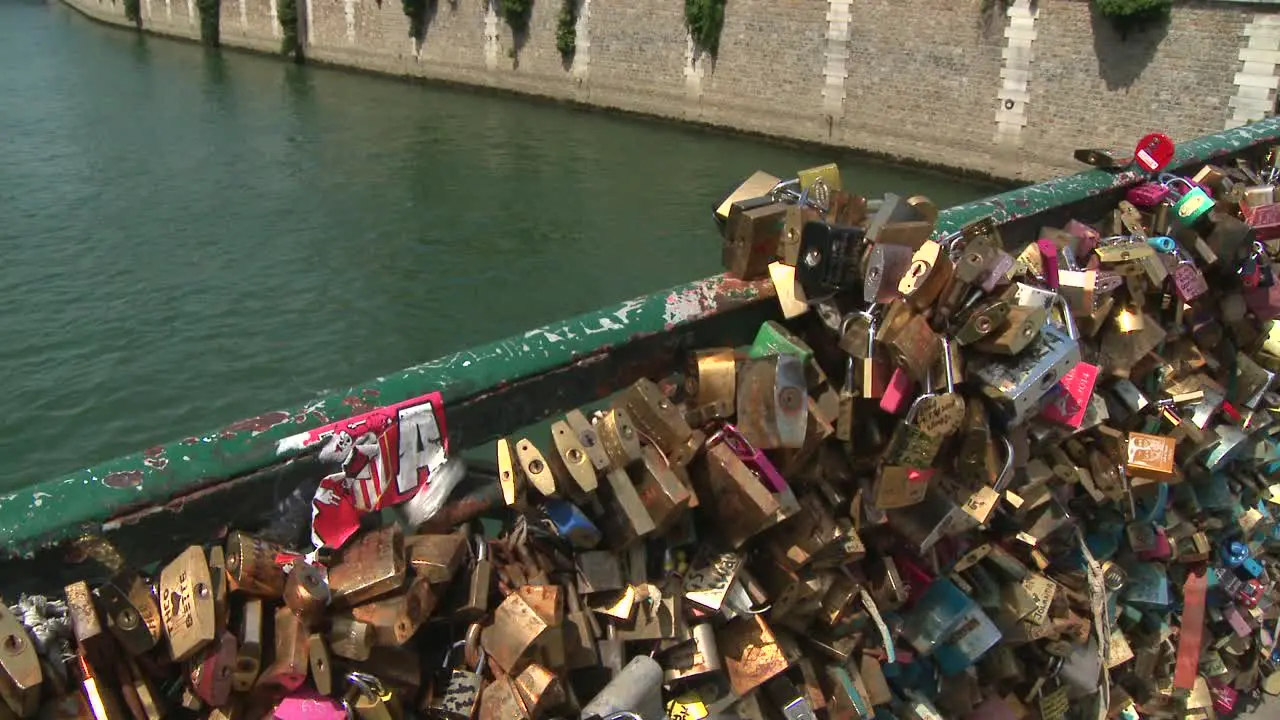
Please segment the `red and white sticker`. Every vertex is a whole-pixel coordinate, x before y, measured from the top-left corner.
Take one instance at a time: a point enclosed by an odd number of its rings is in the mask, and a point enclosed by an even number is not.
[[[1152,133],[1143,137],[1136,146],[1134,157],[1138,165],[1148,172],[1158,172],[1168,166],[1174,157],[1175,145],[1169,137],[1162,133]]]

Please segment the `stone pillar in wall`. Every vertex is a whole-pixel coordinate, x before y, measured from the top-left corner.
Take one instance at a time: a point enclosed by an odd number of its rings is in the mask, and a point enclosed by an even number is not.
[[[1001,84],[997,96],[995,144],[1011,149],[1021,146],[1023,130],[1027,123],[1027,108],[1030,98],[1028,88],[1034,56],[1034,43],[1036,36],[1035,22],[1038,12],[1032,5],[1032,0],[1014,0],[1007,9],[1007,23],[1004,34],[1005,46],[1002,52]]]

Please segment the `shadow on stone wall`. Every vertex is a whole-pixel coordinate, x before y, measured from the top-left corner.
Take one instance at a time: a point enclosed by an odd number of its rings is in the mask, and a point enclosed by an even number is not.
[[[1101,15],[1096,6],[1091,3],[1090,8],[1094,48],[1098,63],[1098,71],[1108,90],[1116,90],[1130,87],[1140,76],[1153,59],[1159,46],[1169,33],[1170,19],[1167,15],[1140,28],[1121,32],[1110,19]]]

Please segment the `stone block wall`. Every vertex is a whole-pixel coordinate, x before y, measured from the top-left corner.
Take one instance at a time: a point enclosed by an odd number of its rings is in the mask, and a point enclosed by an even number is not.
[[[1143,133],[1160,130],[1185,140],[1274,113],[1280,61],[1280,3],[1191,0],[1177,3],[1169,23],[1122,37],[1083,0],[729,0],[718,55],[713,58],[693,46],[685,27],[682,0],[577,0],[577,53],[566,61],[554,46],[562,0],[535,0],[529,30],[517,37],[502,18],[497,0],[433,0],[423,42],[411,39],[400,0],[297,0],[305,19],[304,44],[310,61],[482,86],[867,151],[916,162],[1030,181],[1079,169],[1070,154],[1080,147],[1130,148]],[[272,0],[223,0],[221,36],[226,46],[278,53],[281,35]],[[193,0],[143,0],[144,29],[194,39],[199,31]],[[107,22],[124,23],[122,0],[63,0],[87,14]]]

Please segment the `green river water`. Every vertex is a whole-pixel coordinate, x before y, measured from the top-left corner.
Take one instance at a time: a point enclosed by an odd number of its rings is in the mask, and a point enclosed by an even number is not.
[[[0,374],[5,392],[0,393],[0,490],[51,478],[93,463],[281,407],[458,349],[719,271],[719,245],[708,210],[714,200],[758,167],[780,174],[836,159],[854,191],[927,194],[942,207],[991,193],[992,188],[865,161],[662,123],[318,68],[154,38],[96,24],[62,7],[29,0],[0,0]]]

